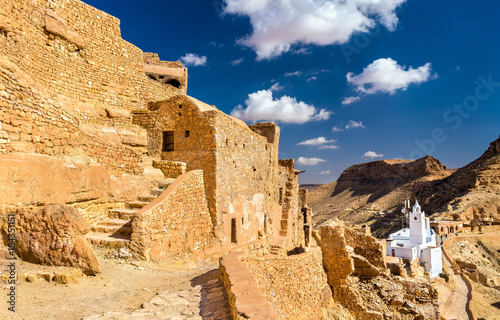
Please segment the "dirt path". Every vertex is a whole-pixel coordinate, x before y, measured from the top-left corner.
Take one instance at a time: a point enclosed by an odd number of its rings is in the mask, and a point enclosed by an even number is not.
[[[443,267],[449,275],[450,281],[446,283],[441,282],[436,285],[438,289],[441,316],[447,319],[459,319],[464,320],[469,319],[466,307],[468,302],[467,297],[469,291],[466,284],[460,275],[454,273],[452,266],[449,260],[443,255]]]
[[[85,276],[77,283],[62,285],[40,279],[33,283],[18,282],[16,292],[16,307],[17,311],[13,319],[12,313],[7,310],[7,285],[3,282],[0,293],[4,298],[0,298],[0,319],[39,320],[39,319],[64,320],[80,319],[110,312],[119,312],[130,313],[140,309],[143,304],[153,299],[158,293],[192,291],[195,286],[201,295],[203,291],[203,283],[197,283],[196,279],[214,280],[217,276],[217,263],[198,265],[179,264],[175,267],[171,265],[158,265],[143,262],[127,263],[112,260],[104,259],[98,255],[98,259],[103,273],[97,276]],[[30,270],[36,271],[40,266],[19,262],[19,272]],[[6,261],[0,261],[0,273],[6,269]],[[202,317],[198,319],[210,319],[210,317]]]

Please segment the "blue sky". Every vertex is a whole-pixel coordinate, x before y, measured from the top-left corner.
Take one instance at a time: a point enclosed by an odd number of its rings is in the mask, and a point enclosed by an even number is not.
[[[498,40],[500,3],[480,1],[352,0],[342,1],[290,0],[140,1],[120,1],[88,0],[84,1],[121,19],[122,37],[145,51],[158,53],[162,60],[183,60],[189,69],[188,94],[250,123],[266,119],[278,123],[281,128],[280,159],[296,158],[296,168],[307,171],[299,176],[301,183],[328,183],[336,180],[343,170],[353,164],[380,159],[414,159],[430,153],[450,168],[461,167],[478,157],[500,133],[500,44]]]

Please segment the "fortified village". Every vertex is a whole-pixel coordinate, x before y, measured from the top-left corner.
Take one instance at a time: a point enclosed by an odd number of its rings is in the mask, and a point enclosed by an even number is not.
[[[106,259],[120,257],[125,260],[158,263],[188,259],[195,261],[219,261],[219,280],[224,289],[218,298],[228,309],[211,307],[199,313],[174,318],[171,308],[146,310],[143,319],[440,319],[437,292],[418,264],[411,263],[406,271],[402,258],[387,264],[385,242],[372,237],[369,228],[351,228],[336,220],[313,233],[307,190],[300,189],[293,159],[278,160],[280,128],[272,123],[246,124],[221,112],[217,108],[187,95],[188,73],[181,63],[160,60],[157,54],[144,52],[121,38],[119,20],[78,0],[0,0],[0,201],[2,225],[2,281],[8,280],[7,263],[24,261],[41,265],[71,267],[86,275],[99,274],[101,270],[95,252],[110,252]],[[75,279],[62,274],[23,275],[18,268],[14,283],[37,287],[36,277],[69,285]],[[132,311],[117,314],[85,315],[92,319],[139,319]],[[18,291],[17,310],[29,310],[31,306]],[[2,304],[0,315],[12,316],[6,304]],[[5,295],[20,289],[14,284],[6,289]],[[62,295],[56,304],[65,304]],[[415,279],[418,269],[423,277]]]

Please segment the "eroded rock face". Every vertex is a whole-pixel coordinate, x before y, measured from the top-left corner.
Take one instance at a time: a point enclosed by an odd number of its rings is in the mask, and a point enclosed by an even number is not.
[[[53,203],[70,203],[94,200],[109,201],[107,200],[121,201],[134,200],[151,187],[148,180],[138,176],[113,177],[110,173],[101,166],[93,164],[88,164],[84,161],[72,160],[66,160],[42,155],[13,153],[6,155],[0,156],[0,205],[16,205],[20,202],[24,205],[47,205]]]
[[[337,216],[342,216],[342,219],[358,224],[365,223],[368,214],[374,215],[376,211],[391,212],[400,212],[402,199],[410,198],[414,189],[418,185],[434,179],[442,179],[450,174],[449,170],[438,160],[430,156],[426,156],[415,161],[394,159],[390,160],[380,160],[351,166],[344,171],[337,181],[319,187],[309,193],[309,204],[316,216],[313,220],[320,221],[326,219],[331,219]],[[346,213],[350,210],[359,210],[359,214],[354,212],[347,215],[338,213]],[[383,236],[375,228],[378,237]],[[382,232],[393,232],[393,230],[385,230]]]
[[[448,177],[423,186],[416,191],[416,196],[430,212],[442,212],[442,218],[451,219],[478,221],[483,218],[490,219],[500,219],[500,138],[490,143],[489,149],[484,152],[482,156],[465,166],[457,170]]]
[[[6,209],[11,213],[15,213],[16,217],[16,253],[23,261],[45,265],[74,267],[79,268],[86,274],[92,274],[101,273],[100,268],[95,255],[84,236],[89,231],[89,227],[87,223],[80,215],[76,209],[60,204],[55,204],[33,209],[31,208],[18,208]],[[2,236],[6,238],[6,223],[2,228]]]
[[[323,261],[329,284],[332,289],[334,300],[339,303],[358,319],[440,319],[437,296],[437,291],[429,282],[390,276],[385,267],[384,257],[385,253],[380,243],[365,231],[346,227],[342,222],[334,221],[335,225],[321,227],[321,246],[323,253]]]

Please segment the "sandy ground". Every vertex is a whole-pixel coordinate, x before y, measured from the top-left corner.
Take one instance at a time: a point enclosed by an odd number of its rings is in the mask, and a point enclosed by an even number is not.
[[[106,259],[97,251],[98,260],[101,266],[102,272],[99,276],[85,276],[77,283],[65,285],[57,284],[40,279],[33,283],[24,282],[18,282],[16,289],[16,313],[8,312],[7,297],[8,291],[6,281],[1,281],[0,297],[0,319],[37,319],[65,320],[80,319],[84,317],[111,311],[124,312],[133,311],[152,298],[157,292],[175,290],[184,290],[192,287],[194,279],[217,268],[217,263],[208,264],[204,263],[198,264],[187,263],[165,264],[161,265],[143,262],[128,262]],[[22,262],[18,262],[18,273],[25,272],[29,270],[41,271],[56,267],[49,268]],[[3,260],[0,264],[0,273],[5,276],[7,261]]]

